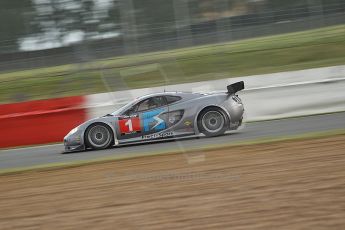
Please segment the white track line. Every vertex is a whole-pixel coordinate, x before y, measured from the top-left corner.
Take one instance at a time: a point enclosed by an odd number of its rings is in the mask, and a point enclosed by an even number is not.
[[[295,83],[281,84],[274,85],[268,86],[260,87],[245,89],[245,91],[256,90],[266,89],[275,88],[285,87],[294,86],[306,85],[313,84],[329,82],[344,81],[345,79],[345,78],[334,78],[330,79],[319,80],[311,81],[307,81]]]

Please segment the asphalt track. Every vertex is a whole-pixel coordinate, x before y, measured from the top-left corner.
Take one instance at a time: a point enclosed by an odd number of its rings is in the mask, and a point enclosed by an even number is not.
[[[61,154],[64,148],[62,144],[50,145],[16,149],[0,150],[0,170],[7,170],[15,168],[28,167],[33,167],[44,164],[65,163],[88,160],[95,160],[102,158],[116,156],[123,157],[127,156],[148,155],[157,152],[185,151],[191,149],[222,145],[245,141],[254,141],[260,139],[286,137],[310,133],[336,130],[341,129],[345,129],[345,112],[328,114],[268,121],[256,122],[244,124],[243,129],[229,133],[223,136],[212,138],[191,138],[175,141],[169,141],[147,144],[141,144],[118,147],[110,149],[98,151],[89,151],[66,154]]]

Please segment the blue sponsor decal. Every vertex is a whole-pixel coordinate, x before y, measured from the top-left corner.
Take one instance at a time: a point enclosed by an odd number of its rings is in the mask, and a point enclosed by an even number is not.
[[[151,111],[147,112],[144,112],[142,115],[142,119],[145,133],[146,132],[151,131],[151,130],[158,131],[162,130],[166,128],[166,124],[164,120],[159,117],[159,116],[163,111],[164,113],[164,109],[159,109]]]

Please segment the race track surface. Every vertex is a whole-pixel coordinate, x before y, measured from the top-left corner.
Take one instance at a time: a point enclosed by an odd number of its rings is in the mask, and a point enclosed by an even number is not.
[[[22,167],[30,167],[43,164],[60,163],[66,163],[75,161],[90,160],[94,160],[105,157],[116,156],[147,155],[156,152],[187,151],[188,149],[222,145],[244,141],[248,141],[266,138],[273,138],[284,137],[308,133],[317,132],[328,131],[345,128],[345,112],[338,113],[286,119],[258,122],[245,124],[243,129],[235,132],[229,133],[223,136],[214,138],[192,138],[175,141],[169,141],[149,144],[145,144],[117,147],[110,149],[98,151],[90,151],[65,154],[61,154],[65,148],[61,144],[16,149],[0,150],[0,170]]]

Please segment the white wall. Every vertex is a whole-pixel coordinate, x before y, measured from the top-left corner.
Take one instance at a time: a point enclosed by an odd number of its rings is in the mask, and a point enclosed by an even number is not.
[[[122,105],[132,100],[137,97],[150,93],[168,91],[188,91],[197,92],[226,91],[226,85],[242,80],[245,82],[245,90],[239,93],[245,105],[247,121],[262,120],[288,117],[293,116],[306,115],[329,112],[341,111],[345,111],[345,65],[338,66],[287,72],[232,78],[228,78],[212,81],[207,81],[150,88],[121,91],[109,93],[96,94],[87,96],[87,105],[89,113],[89,118],[101,116],[114,111]]]

